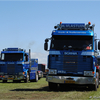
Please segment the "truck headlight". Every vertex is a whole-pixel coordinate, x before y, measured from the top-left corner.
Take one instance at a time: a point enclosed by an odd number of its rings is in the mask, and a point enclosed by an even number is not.
[[[93,76],[94,75],[92,71],[84,71],[84,76]]]
[[[49,69],[49,73],[47,74],[57,74],[57,70],[55,69]]]

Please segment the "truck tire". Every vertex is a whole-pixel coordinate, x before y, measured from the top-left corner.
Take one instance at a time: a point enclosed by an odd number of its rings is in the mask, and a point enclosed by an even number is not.
[[[7,80],[3,80],[3,83],[7,83]]]
[[[97,84],[96,82],[94,86],[93,84],[93,90],[96,91],[97,91]]]
[[[26,79],[23,81],[26,83],[28,83],[29,79],[29,75],[27,71]]]
[[[95,80],[95,84],[90,85],[88,86],[90,90],[95,91],[97,91],[97,82]]]
[[[38,74],[37,72],[35,77],[34,82],[38,82],[39,76],[38,78]]]
[[[96,74],[97,80],[96,78],[97,82],[97,88],[99,88],[99,72],[96,72]]]
[[[48,82],[49,89],[52,90],[57,90],[58,84],[56,83]]]

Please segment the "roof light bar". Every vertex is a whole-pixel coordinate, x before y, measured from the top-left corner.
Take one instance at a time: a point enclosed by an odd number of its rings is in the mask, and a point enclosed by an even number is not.
[[[55,26],[54,27],[55,29],[62,30],[93,30],[94,32],[94,25],[95,27],[94,23],[92,26],[91,23],[92,22],[87,22],[89,23],[85,25],[84,23],[64,23],[60,22],[60,24],[58,24]]]

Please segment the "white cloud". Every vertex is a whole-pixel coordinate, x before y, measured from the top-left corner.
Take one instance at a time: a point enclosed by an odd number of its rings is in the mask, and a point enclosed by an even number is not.
[[[34,52],[31,52],[31,58],[35,58],[38,59],[38,63],[40,64],[40,63],[48,65],[47,64],[47,60],[48,52],[44,53],[36,52],[32,53]]]

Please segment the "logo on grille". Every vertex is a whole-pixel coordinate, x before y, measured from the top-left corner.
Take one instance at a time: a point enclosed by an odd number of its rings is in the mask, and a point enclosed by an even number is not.
[[[77,55],[77,52],[64,52],[65,55]]]
[[[64,62],[67,63],[77,63],[75,62]]]

